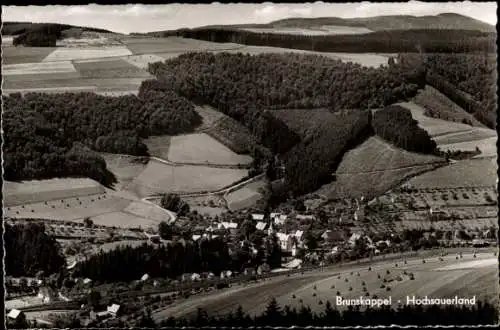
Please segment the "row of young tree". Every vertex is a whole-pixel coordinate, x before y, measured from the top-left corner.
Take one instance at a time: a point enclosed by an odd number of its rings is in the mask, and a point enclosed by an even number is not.
[[[202,309],[198,309],[196,316],[191,319],[177,319],[172,317],[160,323],[160,327],[201,327],[205,326],[220,327],[261,327],[272,326],[276,327],[305,326],[314,326],[318,327],[327,326],[388,326],[392,325],[409,326],[463,325],[492,325],[498,322],[498,311],[493,303],[478,301],[476,306],[454,305],[433,305],[429,306],[415,305],[402,305],[396,308],[389,306],[383,306],[379,308],[369,308],[363,309],[351,306],[344,310],[339,310],[333,307],[329,301],[325,302],[324,312],[313,312],[311,308],[303,305],[298,310],[287,305],[282,309],[273,297],[263,314],[253,317],[245,313],[240,306],[235,311],[224,316],[211,316]]]
[[[166,32],[159,35],[166,36],[176,35],[183,37],[225,43],[229,42],[257,46],[268,46],[326,52],[345,52],[364,53],[368,52],[381,53],[418,52],[417,46],[426,52],[453,53],[484,51],[495,52],[496,34],[469,30],[431,29],[391,30],[360,34],[332,35],[301,35],[253,32],[248,30],[224,28],[199,28],[197,29],[184,29],[173,32]]]
[[[263,239],[257,254],[253,253],[250,245],[244,244],[231,249],[227,241],[221,237],[215,237],[211,239],[201,238],[196,241],[183,239],[174,241],[164,245],[155,246],[145,243],[139,247],[122,246],[110,251],[94,255],[76,265],[74,275],[80,277],[87,277],[100,282],[116,282],[137,280],[146,273],[153,277],[158,277],[175,279],[185,273],[196,273],[211,272],[217,276],[223,271],[228,270],[240,272],[246,267],[256,267],[264,263],[272,263],[274,267],[279,267],[281,262],[281,251],[276,237],[269,239]],[[162,236],[169,237],[173,229],[164,224],[160,229]]]
[[[322,122],[317,122],[318,132],[304,139],[273,115],[271,109],[313,109],[322,108],[335,113],[345,109],[363,109],[378,108],[415,95],[419,87],[423,87],[425,83],[425,73],[421,67],[410,65],[404,60],[392,61],[389,67],[367,68],[357,64],[347,63],[321,56],[297,54],[270,54],[252,55],[221,53],[189,53],[167,61],[150,64],[149,71],[158,78],[148,83],[158,90],[174,90],[189,99],[208,104],[243,124],[255,135],[258,143],[268,148],[275,154],[286,154],[286,168],[290,170],[288,178],[288,188],[297,193],[314,190],[330,175],[334,163],[348,142],[356,138],[358,133],[363,130],[365,121],[363,112],[354,110],[350,115],[336,116],[335,128],[324,127]]]
[[[496,127],[497,95],[497,85],[496,56],[484,54],[425,54],[425,63],[428,69],[426,81],[464,109],[475,116],[482,123],[491,128]]]
[[[7,276],[20,277],[24,276],[33,277],[42,270],[45,275],[58,273],[65,264],[65,260],[62,254],[60,246],[54,238],[46,234],[44,224],[39,222],[30,223],[24,224],[11,225],[5,222],[4,244],[5,252],[5,272]]]
[[[431,154],[436,152],[436,144],[425,130],[418,126],[418,122],[413,118],[410,110],[397,105],[391,105],[375,112],[372,121],[372,126],[375,133],[384,139],[403,149],[414,152]]]
[[[144,156],[149,154],[142,139],[152,135],[188,133],[201,124],[202,119],[189,101],[172,92],[158,92],[142,87],[139,96],[130,95],[115,97],[106,97],[91,93],[71,93],[53,94],[29,93],[25,95],[13,94],[4,97],[4,115],[3,119],[4,137],[4,162],[5,176],[6,180],[41,179],[62,176],[87,176],[106,184],[109,176],[104,160],[90,150]],[[82,147],[75,151],[75,144],[81,144],[87,148],[86,152],[82,152]]]

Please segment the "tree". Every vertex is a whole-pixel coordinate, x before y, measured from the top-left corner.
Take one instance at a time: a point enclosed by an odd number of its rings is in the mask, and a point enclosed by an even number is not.
[[[88,297],[88,304],[95,309],[96,309],[99,307],[101,299],[101,295],[99,291],[92,290],[89,294]]]
[[[267,324],[272,325],[278,325],[280,321],[282,314],[281,309],[278,304],[276,299],[273,297],[269,302],[264,313],[265,321],[266,319]]]
[[[304,242],[307,247],[309,250],[313,250],[317,248],[317,239],[313,234],[311,230],[307,230],[304,234]]]
[[[161,206],[165,209],[170,210],[177,213],[178,215],[183,216],[188,214],[190,210],[189,205],[183,201],[182,200],[178,194],[170,193],[168,194],[164,194],[162,197],[161,202]]]
[[[173,231],[172,227],[168,224],[166,222],[162,221],[159,225],[159,229],[158,229],[160,237],[165,240],[171,240],[173,235]]]
[[[86,228],[92,228],[93,226],[93,222],[89,217],[85,217],[83,221],[85,225]]]

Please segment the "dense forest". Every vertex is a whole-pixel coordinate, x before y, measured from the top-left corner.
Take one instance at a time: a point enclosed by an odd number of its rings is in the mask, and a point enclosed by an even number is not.
[[[38,272],[42,271],[44,275],[48,275],[59,272],[61,268],[65,265],[65,260],[61,252],[59,245],[53,237],[49,236],[45,233],[45,228],[43,223],[38,222],[36,223],[20,224],[12,225],[5,223],[4,243],[5,253],[5,269],[6,275],[17,277],[26,276],[35,276]]]
[[[139,97],[132,95],[116,97],[106,97],[91,93],[73,93],[53,94],[29,93],[25,95],[13,94],[4,97],[3,127],[4,131],[4,161],[5,179],[10,180],[35,179],[70,176],[86,176],[108,185],[109,177],[104,160],[89,149],[114,153],[121,153],[142,156],[147,155],[147,148],[141,140],[151,135],[177,134],[191,131],[201,123],[201,118],[191,103],[173,92],[158,92],[142,88]]]
[[[287,183],[292,192],[299,193],[316,189],[333,170],[332,166],[344,147],[363,130],[364,114],[359,110],[354,110],[352,114],[336,117],[335,127],[343,129],[332,129],[318,122],[318,130],[308,138],[303,139],[269,111],[273,109],[301,109],[324,108],[334,113],[347,109],[363,109],[378,108],[415,95],[419,87],[423,87],[425,83],[425,72],[422,66],[409,63],[403,58],[391,62],[391,66],[379,68],[366,68],[357,64],[347,63],[321,56],[294,54],[263,54],[255,56],[224,53],[217,54],[203,53],[189,53],[167,61],[150,64],[149,71],[157,77],[157,81],[148,83],[158,90],[174,90],[186,98],[209,104],[247,127],[257,137],[257,142],[268,148],[275,154],[286,155],[286,168],[291,170]],[[330,152],[332,141],[337,141],[334,150]],[[303,173],[308,173],[306,180]]]
[[[431,154],[436,152],[436,144],[425,130],[418,126],[418,122],[413,118],[410,110],[397,105],[392,105],[377,111],[373,114],[372,125],[374,132],[382,138],[403,149],[414,152]]]
[[[303,306],[298,310],[289,306],[282,307],[272,298],[263,314],[252,317],[247,314],[239,306],[234,312],[224,316],[209,316],[205,310],[198,309],[196,316],[190,320],[170,318],[161,323],[161,327],[201,327],[205,326],[220,327],[255,327],[278,326],[284,327],[297,326],[311,326],[315,327],[334,326],[388,326],[396,324],[402,326],[469,325],[473,326],[480,325],[492,325],[498,322],[498,311],[492,303],[479,301],[475,306],[457,305],[434,305],[430,306],[412,305],[403,305],[397,308],[386,306],[362,309],[358,307],[349,306],[346,310],[340,311],[333,307],[329,301],[324,302],[325,308],[323,312],[317,313],[313,312],[310,307]]]
[[[244,267],[257,266],[266,262],[272,263],[272,267],[279,267],[281,260],[281,251],[276,237],[262,239],[257,255],[253,254],[249,244],[245,244],[231,251],[227,242],[220,237],[215,237],[210,240],[202,238],[195,242],[186,240],[181,240],[158,246],[153,246],[146,243],[138,247],[124,246],[108,252],[102,252],[87,259],[77,264],[74,276],[88,277],[101,282],[113,282],[137,280],[146,273],[153,277],[166,277],[174,279],[185,273],[193,273],[212,272],[218,276],[222,270],[242,271]],[[162,233],[166,232],[165,228],[161,228]]]
[[[430,53],[456,53],[481,51],[495,52],[496,42],[496,33],[492,33],[467,30],[435,29],[421,29],[380,31],[363,34],[331,35],[300,35],[254,32],[232,28],[214,28],[183,29],[176,31],[167,31],[156,35],[163,36],[170,36],[174,35],[189,38],[205,40],[215,42],[228,42],[258,46],[267,46],[325,52],[340,52],[363,53],[371,52],[380,53],[419,52],[420,50]]]
[[[474,115],[474,117],[487,126],[494,129],[496,125],[497,97],[497,72],[496,68],[497,62],[496,56],[492,56],[487,54],[455,54],[451,55],[443,54],[425,54],[425,64],[428,69],[426,80],[432,86],[440,91],[465,110]]]

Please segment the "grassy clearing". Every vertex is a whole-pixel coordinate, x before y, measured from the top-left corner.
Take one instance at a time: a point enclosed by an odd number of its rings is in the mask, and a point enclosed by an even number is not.
[[[168,158],[171,162],[187,163],[225,164],[229,165],[248,164],[252,162],[252,158],[249,156],[238,155],[212,137],[204,133],[197,133],[195,134],[181,135],[171,137]]]
[[[412,102],[403,102],[397,104],[408,109],[411,111],[413,118],[419,122],[419,126],[426,130],[432,138],[441,135],[459,132],[465,132],[474,130],[472,126],[460,123],[451,122],[426,116],[424,108]]]
[[[134,228],[138,227],[145,228],[157,228],[160,221],[153,219],[149,219],[131,214],[126,212],[111,212],[113,213],[100,214],[92,217],[92,220],[95,224],[109,226],[114,226],[124,228]]]
[[[122,210],[130,204],[130,200],[115,196],[93,195],[75,198],[63,198],[51,201],[46,204],[43,202],[15,206],[8,208],[4,215],[15,218],[38,218],[58,220],[70,220],[81,221],[86,217],[92,217]]]
[[[18,182],[4,182],[3,189],[4,202],[5,206],[9,206],[49,201],[59,199],[63,199],[81,196],[100,194],[104,192],[104,187],[94,180],[88,179],[75,179],[70,178],[66,179],[37,180]]]
[[[57,49],[54,47],[2,47],[2,57],[3,65],[19,64],[24,63],[35,63],[40,62],[51,53]]]
[[[150,74],[145,71],[140,69],[126,61],[121,59],[114,59],[111,61],[108,60],[96,62],[74,62],[74,65],[82,77],[89,78],[128,78],[126,77],[135,78],[146,78],[151,77]]]
[[[433,87],[427,85],[427,86],[414,97],[413,102],[426,110],[425,114],[430,117],[458,123],[465,123],[477,127],[485,127],[475,117],[467,112]]]
[[[143,172],[136,177],[127,188],[141,196],[170,192],[183,192],[190,193],[219,190],[247,176],[248,170],[216,168],[198,166],[172,166],[156,161],[150,161]]]
[[[163,62],[165,59],[157,55],[153,54],[146,54],[142,55],[136,55],[128,56],[122,59],[124,60],[131,64],[140,69],[146,70],[148,66],[149,63],[159,62]]]
[[[205,106],[195,106],[195,109],[202,118],[203,120],[202,125],[196,130],[200,131],[205,130],[210,128],[216,123],[223,118],[225,118],[224,114],[207,105],[203,105]]]
[[[161,136],[153,136],[149,137],[143,141],[146,145],[151,156],[157,157],[163,159],[168,159],[169,152],[171,140],[171,136],[167,135],[163,135]]]
[[[444,159],[435,156],[413,153],[395,147],[379,138],[380,137],[373,136],[356,148],[351,150],[345,154],[342,161],[337,170],[336,174],[361,173],[397,169],[414,166],[440,163],[445,163]]]
[[[253,182],[238,189],[226,195],[225,198],[228,204],[229,210],[236,210],[253,207],[263,196],[262,190],[266,189],[267,184],[265,180],[261,180],[259,181]]]
[[[56,62],[46,63],[42,62],[38,63],[28,63],[5,65],[2,68],[2,72],[4,76],[19,75],[27,75],[31,74],[36,75],[40,74],[40,75],[44,74],[57,73],[76,72],[74,65],[69,61],[62,61],[60,62]]]
[[[157,206],[142,202],[131,202],[127,207],[123,209],[123,211],[143,218],[159,221],[159,222],[164,221],[168,222],[170,219],[168,212]]]
[[[105,160],[107,168],[116,176],[118,182],[115,186],[115,188],[119,189],[123,187],[129,183],[138,175],[143,171],[147,164],[147,160],[144,160],[139,157],[131,157],[125,156],[106,153],[99,153],[100,156]]]
[[[321,187],[316,193],[326,196],[328,198],[338,198],[361,197],[369,198],[377,196],[385,192],[398,185],[408,178],[419,175],[435,169],[437,165],[417,165],[419,166],[399,169],[390,169],[383,171],[368,173],[340,174],[336,176],[336,181],[332,182]]]
[[[160,53],[181,53],[193,51],[202,51],[226,49],[234,49],[242,46],[236,44],[216,43],[200,40],[179,38],[179,37],[156,38],[148,37],[128,37],[121,39],[134,55],[143,54]],[[158,56],[163,57],[161,54],[157,54]]]
[[[96,47],[74,48],[58,48],[52,52],[43,59],[43,62],[59,61],[63,61],[85,59],[96,58],[115,57],[131,55],[131,51],[126,47],[122,46],[115,46],[111,47]]]
[[[474,158],[486,157],[497,157],[497,137],[492,137],[487,139],[462,142],[447,144],[439,144],[439,148],[444,151],[450,150],[451,151],[475,151],[477,147],[482,152]]]
[[[484,159],[477,159],[463,160],[421,175],[415,177],[408,181],[408,184],[416,188],[442,188],[465,187],[495,186],[497,177],[497,162],[495,158],[491,159],[486,158]]]

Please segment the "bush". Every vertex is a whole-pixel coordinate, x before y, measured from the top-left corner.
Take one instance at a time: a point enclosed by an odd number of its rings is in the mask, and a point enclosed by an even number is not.
[[[381,284],[380,288],[383,289],[386,287],[385,284]]]
[[[391,291],[391,289],[388,285],[386,288],[386,291]]]
[[[351,287],[349,287],[349,291],[352,291],[354,289]]]

